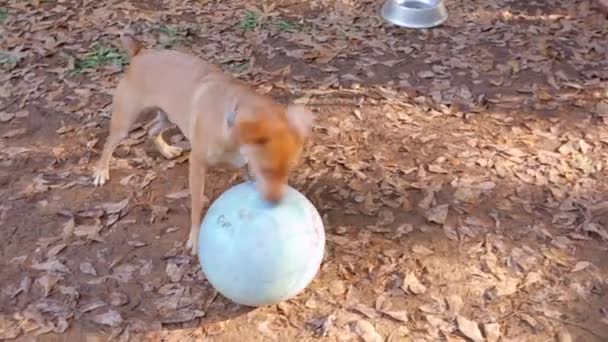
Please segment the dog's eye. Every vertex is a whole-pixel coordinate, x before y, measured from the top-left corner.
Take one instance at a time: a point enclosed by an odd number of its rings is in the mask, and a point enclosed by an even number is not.
[[[269,139],[266,137],[262,137],[254,140],[254,144],[259,145],[264,145],[268,143]]]

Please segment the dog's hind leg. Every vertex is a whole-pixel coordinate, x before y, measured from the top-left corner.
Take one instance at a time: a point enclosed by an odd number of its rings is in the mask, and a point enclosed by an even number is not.
[[[93,182],[96,186],[100,186],[104,184],[110,179],[109,172],[110,160],[115,149],[124,138],[126,138],[131,127],[143,109],[138,101],[139,97],[129,91],[129,85],[123,80],[118,84],[113,101],[112,113],[109,134],[104,145],[100,158],[95,167],[93,178]]]

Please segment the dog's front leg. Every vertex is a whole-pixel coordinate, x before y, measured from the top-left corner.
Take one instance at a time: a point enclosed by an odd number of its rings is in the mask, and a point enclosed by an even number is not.
[[[253,172],[249,163],[243,169],[245,181],[250,182],[256,181],[253,175]]]
[[[187,244],[187,248],[191,251],[192,255],[197,255],[201,220],[203,208],[208,200],[204,193],[207,167],[205,162],[202,157],[202,153],[193,149],[190,154],[189,167],[189,183],[191,199],[191,225],[189,237]]]

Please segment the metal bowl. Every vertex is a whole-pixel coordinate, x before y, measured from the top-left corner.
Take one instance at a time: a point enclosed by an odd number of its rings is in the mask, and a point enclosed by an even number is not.
[[[382,7],[381,12],[382,17],[387,21],[398,26],[418,29],[434,27],[440,25],[447,20],[448,16],[447,10],[444,4],[443,0],[387,0]]]

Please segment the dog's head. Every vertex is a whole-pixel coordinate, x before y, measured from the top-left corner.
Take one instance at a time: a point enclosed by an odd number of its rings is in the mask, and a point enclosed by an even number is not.
[[[276,202],[281,199],[286,189],[289,171],[299,158],[304,141],[310,134],[314,118],[314,115],[303,106],[299,105],[289,105],[288,107],[274,106],[255,109],[260,113],[254,113],[236,124],[236,135],[243,153],[247,157],[250,169],[258,187],[266,200]]]

